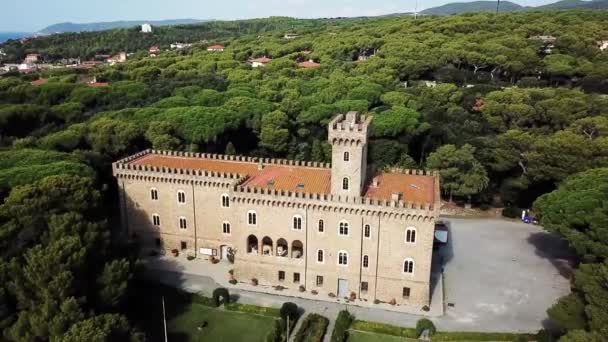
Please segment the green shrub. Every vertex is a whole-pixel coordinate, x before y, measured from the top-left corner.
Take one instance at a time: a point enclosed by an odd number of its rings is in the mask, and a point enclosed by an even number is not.
[[[434,326],[433,322],[428,319],[421,319],[417,321],[416,326],[416,332],[419,337],[420,335],[425,330],[429,330],[429,335],[431,336],[435,334],[436,330],[435,326]]]
[[[213,292],[213,298],[215,306],[219,306],[221,304],[227,305],[230,301],[229,292],[226,288],[216,288]],[[219,299],[221,298],[222,300]]]
[[[336,320],[333,332],[332,331],[331,342],[343,342],[347,341],[348,337],[348,330],[354,320],[354,316],[345,310],[340,311]]]
[[[301,326],[294,339],[295,342],[319,342],[323,341],[329,321],[326,317],[313,313],[306,317]]]
[[[289,316],[290,320],[294,320],[297,319],[298,313],[298,307],[295,303],[289,302],[284,302],[280,310],[280,315],[283,320],[285,320]]]
[[[410,338],[416,338],[419,336],[414,328],[406,328],[380,323],[367,321],[363,321],[357,320],[351,325],[351,329],[356,330],[369,332],[394,336]]]
[[[211,298],[196,294],[197,295],[192,295],[192,302],[195,303],[207,306],[213,307],[218,306],[213,298]]]
[[[501,333],[470,332],[437,332],[433,337],[433,341],[516,341],[520,340],[531,341],[536,341],[536,336],[532,334]]]
[[[271,317],[280,317],[280,313],[279,309],[245,304],[234,303],[226,304],[226,309],[228,310],[254,314]]]
[[[522,211],[520,208],[510,207],[505,207],[502,211],[502,215],[503,217],[512,218],[520,218],[521,216]]]

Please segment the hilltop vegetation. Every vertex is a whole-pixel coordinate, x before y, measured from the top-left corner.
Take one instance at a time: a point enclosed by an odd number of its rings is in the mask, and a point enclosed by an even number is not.
[[[608,53],[598,50],[596,40],[606,39],[607,12],[506,13],[498,16],[483,14],[446,17],[303,20],[277,18],[158,28],[152,35],[143,35],[133,28],[94,33],[64,34],[4,45],[10,58],[20,58],[26,53],[39,52],[48,60],[127,50],[134,53],[126,63],[91,71],[55,70],[36,75],[12,76],[0,78],[0,161],[4,203],[0,208],[0,244],[6,248],[0,255],[0,322],[5,338],[12,341],[58,339],[102,326],[103,336],[137,335],[121,313],[127,304],[136,262],[122,250],[134,250],[109,244],[116,195],[109,162],[146,148],[238,154],[330,162],[326,125],[335,114],[355,110],[375,116],[369,154],[370,167],[439,168],[445,197],[481,206],[496,205],[530,206],[538,196],[554,191],[567,178],[559,193],[581,185],[577,173],[599,178],[605,172],[591,170],[608,166]],[[583,222],[562,220],[558,214],[560,196],[548,196],[537,204],[548,227],[570,238],[586,263],[604,262],[603,238],[594,236],[604,217]],[[568,304],[576,303],[575,325],[563,318],[561,334],[597,336],[603,333],[592,320],[602,320],[606,307],[596,303],[598,279],[586,283],[587,268],[581,270],[578,297],[564,300],[561,317],[571,318]],[[165,49],[173,41],[199,42],[190,50],[163,51],[159,57],[149,58],[146,51],[153,43]],[[602,211],[599,191],[586,200],[587,212]],[[24,295],[47,283],[55,285],[46,296],[31,298]],[[252,68],[246,61],[265,55],[273,60],[264,68]],[[542,34],[558,37],[550,54],[540,39],[529,39]],[[220,42],[227,47],[225,52],[206,52],[206,45]],[[299,68],[296,63],[310,59],[320,62],[320,68]],[[93,76],[109,87],[90,87],[83,82]],[[295,29],[299,35],[295,40],[283,40],[284,33]],[[589,234],[584,240],[569,231],[570,227]],[[48,84],[30,85],[37,77],[48,78]],[[65,250],[83,257],[87,261],[75,262]],[[35,270],[48,270],[31,279]]]

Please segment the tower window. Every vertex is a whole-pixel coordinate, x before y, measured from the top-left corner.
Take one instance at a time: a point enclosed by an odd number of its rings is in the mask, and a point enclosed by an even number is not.
[[[410,297],[410,293],[411,291],[409,287],[403,287],[402,292],[402,293],[403,298],[408,298]]]
[[[223,234],[230,235],[231,233],[231,227],[229,222],[223,222],[222,229],[223,230]]]
[[[350,160],[350,156],[349,152],[344,152],[343,156],[343,160],[345,161],[349,161]]]
[[[302,217],[298,215],[297,215],[293,217],[293,227],[292,225],[293,230],[301,230],[302,228]]]
[[[158,192],[156,188],[153,188],[150,190],[151,200],[158,200]]]
[[[349,232],[349,223],[345,221],[343,221],[339,223],[339,235],[346,236],[348,236]]]
[[[363,292],[367,292],[368,290],[368,282],[362,282],[361,285],[361,291]]]
[[[155,214],[152,216],[153,220],[153,225],[159,227],[160,225],[160,216],[157,214]]]
[[[345,177],[344,179],[343,177],[343,181],[342,186],[343,190],[348,190],[349,188],[349,179]]]
[[[318,222],[318,231],[319,233],[323,233],[324,231],[324,222],[321,218]]]
[[[249,211],[247,215],[248,225],[257,225],[257,215],[255,211]]]
[[[318,276],[320,275],[316,276],[316,286],[318,287],[322,287],[323,285],[323,276]]]
[[[229,208],[230,206],[230,200],[228,195],[227,194],[223,194],[221,197],[221,204],[223,208]]]
[[[179,220],[179,228],[183,230],[187,229],[187,222],[185,217],[180,217]]]
[[[406,230],[405,242],[408,243],[415,243],[416,241],[416,229],[413,227],[408,227]]]
[[[366,254],[363,258],[363,268],[368,268],[369,264],[369,258]]]
[[[407,259],[404,261],[403,268],[403,272],[412,274],[414,271],[414,260],[412,259]]]
[[[318,250],[317,255],[317,262],[320,263],[324,263],[324,251],[322,250]]]
[[[340,251],[338,254],[338,264],[343,266],[347,266],[348,264],[348,253],[344,251]]]
[[[367,238],[371,238],[371,229],[370,225],[365,225],[364,228],[364,237]]]
[[[179,192],[178,190],[177,197],[178,203],[182,203],[180,204],[186,203],[186,199],[185,192],[181,190]]]

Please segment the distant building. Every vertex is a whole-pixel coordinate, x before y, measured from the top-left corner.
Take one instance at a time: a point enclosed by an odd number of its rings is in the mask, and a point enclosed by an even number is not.
[[[152,33],[153,30],[151,25],[147,23],[141,25],[141,32],[144,33]]]
[[[251,65],[253,68],[262,67],[263,67],[271,61],[272,61],[272,59],[265,56],[264,57],[253,59],[251,61]]]
[[[540,49],[541,52],[545,54],[551,54],[552,52],[555,47],[555,43],[557,40],[557,38],[553,36],[549,35],[539,35],[537,36],[533,36],[529,37],[529,39],[534,40],[538,40],[542,42],[544,46]]]
[[[177,50],[191,48],[192,46],[192,44],[176,42],[176,43],[171,44],[170,47],[172,49],[179,49]]]
[[[0,57],[5,56],[6,56],[6,54],[3,49],[0,49]]]
[[[120,52],[120,53],[108,59],[107,62],[108,63],[111,65],[122,63],[126,62],[127,58],[127,53],[125,52]]]
[[[149,56],[151,57],[155,57],[159,55],[161,51],[157,46],[153,46],[149,48]]]
[[[286,33],[284,36],[284,39],[291,40],[296,39],[298,36],[298,34],[291,32],[290,33]]]
[[[608,40],[602,40],[597,42],[597,47],[602,51],[608,49]]]
[[[25,59],[24,62],[26,64],[32,64],[37,63],[40,59],[40,55],[38,54],[28,54]]]
[[[320,64],[315,62],[311,59],[309,60],[304,62],[298,63],[298,67],[303,68],[315,68],[320,67]]]
[[[207,49],[208,52],[223,52],[225,49],[225,47],[221,45],[210,45],[212,46],[208,46]]]

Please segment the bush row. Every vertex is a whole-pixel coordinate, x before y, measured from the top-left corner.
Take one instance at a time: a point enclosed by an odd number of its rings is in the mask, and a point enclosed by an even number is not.
[[[473,332],[439,332],[433,335],[433,341],[505,341],[536,341],[537,339],[535,334],[500,333]]]
[[[335,323],[331,338],[331,342],[346,342],[348,338],[348,330],[353,322],[355,317],[345,310],[339,311],[339,313]]]
[[[418,336],[416,329],[399,327],[391,325],[381,323],[366,321],[357,320],[352,324],[351,329],[369,332],[389,335],[401,337],[412,338],[417,338]]]
[[[279,309],[267,307],[262,307],[253,305],[245,304],[231,303],[226,306],[227,310],[243,312],[244,313],[255,314],[270,317],[276,317],[276,318],[280,317],[280,313]]]
[[[301,326],[294,338],[295,342],[319,342],[323,341],[324,336],[326,332],[329,321],[326,317],[313,313],[306,317]]]

